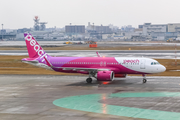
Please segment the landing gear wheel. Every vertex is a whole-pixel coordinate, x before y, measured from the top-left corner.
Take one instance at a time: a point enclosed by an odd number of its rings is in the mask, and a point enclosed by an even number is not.
[[[148,81],[145,79],[143,79],[143,83],[146,83]]]
[[[92,78],[87,78],[86,81],[88,83],[92,83]]]

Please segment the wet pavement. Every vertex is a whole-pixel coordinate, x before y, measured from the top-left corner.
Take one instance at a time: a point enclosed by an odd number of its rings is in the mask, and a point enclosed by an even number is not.
[[[85,82],[86,76],[71,76],[31,75],[0,75],[0,119],[3,120],[60,120],[72,120],[70,119],[79,120],[121,120],[158,119],[163,119],[180,120],[180,92],[180,77],[147,77],[147,83],[143,84],[142,81],[142,77],[132,76],[128,76],[127,78],[117,79],[111,83],[107,84],[99,83],[94,80],[92,84],[88,84]]]

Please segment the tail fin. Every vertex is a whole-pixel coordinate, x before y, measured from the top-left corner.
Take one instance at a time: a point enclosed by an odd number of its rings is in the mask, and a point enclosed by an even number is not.
[[[30,33],[24,33],[24,35],[25,39],[28,52],[29,56],[29,58],[36,58],[41,56],[45,54],[45,52],[42,48]]]

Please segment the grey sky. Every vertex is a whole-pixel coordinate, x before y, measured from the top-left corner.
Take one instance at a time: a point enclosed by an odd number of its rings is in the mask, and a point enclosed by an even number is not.
[[[180,0],[0,0],[0,24],[4,23],[4,28],[9,28],[14,29],[28,27],[26,28],[32,27],[34,23],[32,19],[36,16],[36,15],[40,17],[40,22],[48,22],[47,27],[63,27],[69,23],[81,25],[86,25],[87,27],[88,22],[95,23],[95,25],[107,25],[111,23],[117,26],[131,25],[135,27],[146,22],[150,22],[156,24],[176,23],[180,23]]]

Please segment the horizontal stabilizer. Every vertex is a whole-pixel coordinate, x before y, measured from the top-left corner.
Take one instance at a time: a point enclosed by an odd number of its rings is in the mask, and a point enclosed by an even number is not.
[[[45,60],[47,65],[50,67],[53,67],[51,63],[45,58],[47,57],[44,57]]]

